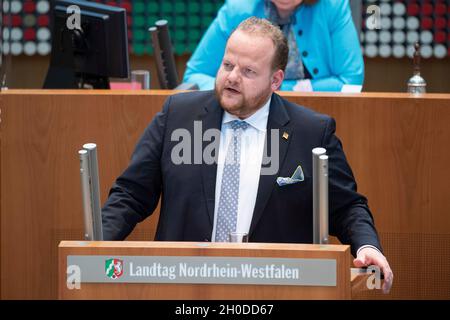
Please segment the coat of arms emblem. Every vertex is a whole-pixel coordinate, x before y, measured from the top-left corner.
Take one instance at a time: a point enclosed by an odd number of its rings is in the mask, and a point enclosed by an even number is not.
[[[108,277],[112,279],[116,279],[122,276],[123,272],[123,260],[117,259],[112,258],[105,261],[105,273]]]

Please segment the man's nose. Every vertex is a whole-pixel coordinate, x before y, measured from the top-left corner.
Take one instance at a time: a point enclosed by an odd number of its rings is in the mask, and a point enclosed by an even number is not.
[[[230,71],[228,75],[227,80],[232,83],[236,83],[239,79],[239,73],[238,68],[235,67]]]

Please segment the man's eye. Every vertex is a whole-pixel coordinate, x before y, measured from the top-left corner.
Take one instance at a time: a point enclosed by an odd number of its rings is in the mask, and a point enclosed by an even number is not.
[[[247,68],[245,69],[243,70],[245,71],[243,71],[246,76],[253,76],[255,73],[256,72],[251,69]]]
[[[223,65],[225,70],[229,71],[232,70],[233,67],[232,64],[225,62]]]

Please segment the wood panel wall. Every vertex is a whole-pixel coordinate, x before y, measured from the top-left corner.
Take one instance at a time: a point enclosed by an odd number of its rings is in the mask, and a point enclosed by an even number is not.
[[[126,166],[137,140],[171,91],[128,92],[124,91],[66,91],[11,90],[0,93],[1,112],[1,193],[0,246],[1,299],[57,299],[57,247],[60,240],[78,240],[82,238],[83,228],[79,168],[77,152],[83,143],[95,141],[98,145],[102,202],[106,199],[108,191],[114,180]],[[450,168],[447,164],[450,153],[447,147],[450,136],[450,95],[436,94],[414,97],[404,94],[368,93],[343,95],[339,94],[306,94],[284,93],[288,99],[332,116],[337,120],[337,132],[358,182],[359,190],[367,196],[387,256],[395,273],[394,288],[388,297],[374,291],[362,294],[357,298],[420,299],[450,299],[450,188]],[[134,231],[129,240],[152,240],[158,216],[155,214]]]

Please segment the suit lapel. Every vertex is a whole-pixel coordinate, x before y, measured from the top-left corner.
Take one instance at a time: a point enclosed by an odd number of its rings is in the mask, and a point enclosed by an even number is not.
[[[216,155],[215,153],[216,160],[211,164],[207,164],[202,161],[201,169],[204,195],[206,201],[209,220],[212,227],[214,219],[215,191],[217,168],[217,162],[220,140],[214,142],[216,145]],[[198,118],[202,123],[202,134],[209,129],[216,129],[220,130],[222,121],[223,111],[214,95],[212,95],[210,99],[205,102],[205,108]],[[211,143],[210,141],[202,141],[202,153],[205,147]]]
[[[264,156],[259,183],[257,197],[253,214],[249,235],[251,235],[260,219],[270,197],[272,191],[276,184],[276,179],[285,159],[293,129],[286,126],[289,122],[289,117],[285,109],[283,101],[277,94],[273,94],[268,118],[266,138]],[[264,174],[268,172],[263,167],[274,165],[274,161],[278,163],[278,170],[269,174]],[[279,144],[278,159],[276,158],[277,154],[272,155],[271,152],[272,151],[274,142]],[[271,162],[267,163],[264,159],[269,156],[271,158]],[[272,130],[278,134],[272,137]],[[274,137],[277,141],[272,141]]]

